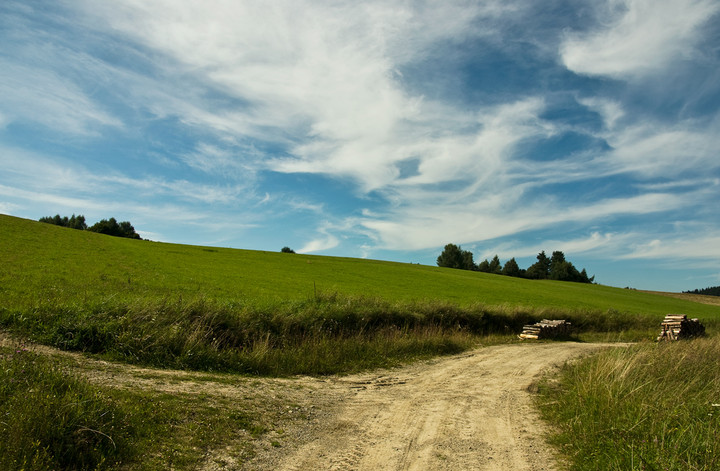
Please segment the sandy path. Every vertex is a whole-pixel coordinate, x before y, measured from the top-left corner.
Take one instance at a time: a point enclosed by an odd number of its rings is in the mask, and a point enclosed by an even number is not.
[[[248,461],[238,459],[235,441],[231,438],[225,447],[209,452],[203,470],[392,470],[556,470],[553,459],[544,438],[548,433],[534,408],[529,388],[544,372],[569,360],[611,344],[585,344],[568,342],[528,343],[494,346],[396,369],[349,376],[320,378],[298,377],[291,379],[253,378],[156,369],[106,362],[42,346],[32,346],[38,352],[74,359],[79,372],[94,382],[114,387],[139,388],[168,393],[179,393],[202,396],[204,401],[233,401],[250,406],[256,413],[267,414],[285,430],[279,434],[273,431],[254,442],[255,455]],[[0,344],[13,342],[0,331]],[[274,446],[272,441],[281,441],[281,446]]]
[[[572,343],[529,343],[484,348],[470,353],[394,370],[390,374],[376,375],[369,374],[335,379],[330,386],[341,404],[326,422],[307,435],[302,444],[260,457],[250,469],[307,470],[556,470],[543,438],[546,432],[533,407],[529,387],[544,370],[596,349],[599,345]]]

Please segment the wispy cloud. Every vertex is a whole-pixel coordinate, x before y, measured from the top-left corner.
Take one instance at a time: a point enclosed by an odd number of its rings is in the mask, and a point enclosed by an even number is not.
[[[703,124],[691,122],[681,122],[668,126],[638,123],[606,138],[615,151],[607,154],[608,162],[619,172],[633,172],[648,177],[669,175],[682,176],[688,172],[694,173],[701,168],[705,172],[717,169],[720,165],[716,150],[720,144],[720,128],[712,124],[708,126]]]
[[[1,208],[37,208],[53,204],[63,208],[123,208],[158,219],[148,233],[189,235],[188,227],[206,229],[202,240],[233,240],[238,246],[275,244],[281,236],[304,252],[371,255],[376,251],[425,251],[452,242],[481,247],[509,247],[528,254],[542,243],[557,242],[559,249],[602,255],[609,246],[617,253],[663,255],[644,244],[657,240],[667,245],[666,228],[706,221],[709,234],[720,230],[712,208],[720,194],[719,142],[717,37],[714,25],[720,4],[709,0],[608,0],[590,5],[561,1],[540,7],[525,0],[423,2],[365,1],[194,2],[117,0],[113,4],[83,0],[46,5],[9,0],[0,9],[0,39],[9,45],[0,58],[0,116]],[[162,212],[182,208],[187,216],[175,218]]]
[[[101,107],[74,83],[45,69],[20,65],[0,58],[0,100],[3,104],[4,113],[2,117],[3,126],[16,121],[40,124],[50,129],[61,132],[80,135],[97,134],[99,126],[122,126],[122,121]]]
[[[700,27],[714,17],[720,10],[720,4],[711,0],[694,0],[686,1],[664,0],[613,0],[596,4],[598,27],[594,30],[568,34],[560,49],[562,61],[571,70],[580,74],[599,75],[621,78],[631,78],[661,72],[670,62],[687,59],[699,52],[694,48],[700,38]]]
[[[297,251],[299,253],[309,253],[320,252],[328,250],[338,246],[340,242],[338,238],[330,232],[324,228],[319,229],[320,236],[307,242],[304,246]]]

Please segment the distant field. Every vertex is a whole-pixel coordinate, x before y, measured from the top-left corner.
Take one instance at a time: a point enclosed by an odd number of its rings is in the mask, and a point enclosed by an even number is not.
[[[232,370],[267,374],[324,373],[395,364],[406,359],[460,351],[477,343],[477,335],[518,333],[522,325],[544,317],[567,318],[584,332],[624,332],[625,339],[650,338],[666,313],[683,313],[703,319],[711,332],[720,319],[720,307],[639,291],[576,283],[528,280],[453,269],[380,261],[182,245],[123,239],[0,215],[0,326],[17,334],[64,349],[89,351],[128,361],[183,368]]]
[[[703,295],[699,294],[687,293],[672,293],[666,292],[648,291],[644,291],[648,293],[671,297],[690,301],[700,303],[718,306],[720,306],[720,296]]]
[[[670,312],[682,312],[694,316],[720,316],[720,310],[714,307],[644,292],[594,285],[549,281],[536,281],[437,267],[368,260],[169,244],[116,238],[0,215],[1,264],[0,281],[0,298],[6,308],[28,308],[43,300],[74,303],[113,297],[131,298],[195,296],[224,301],[302,300],[313,297],[316,291],[384,298],[392,302],[438,300],[465,306],[478,303],[488,306],[519,306],[525,308],[615,311],[662,316]]]

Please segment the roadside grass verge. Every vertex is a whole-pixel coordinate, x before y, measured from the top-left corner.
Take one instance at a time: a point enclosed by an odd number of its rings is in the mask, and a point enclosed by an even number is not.
[[[37,470],[46,469],[95,469],[131,458],[136,450],[133,444],[134,428],[122,411],[102,392],[75,378],[68,377],[55,365],[21,347],[0,349],[0,468]]]
[[[111,298],[99,303],[62,305],[42,303],[27,311],[0,309],[0,327],[36,342],[68,350],[98,354],[108,359],[169,368],[220,371],[261,375],[328,374],[352,372],[372,368],[392,366],[415,359],[460,352],[476,346],[486,336],[492,334],[506,335],[508,340],[526,324],[546,317],[567,318],[585,330],[605,332],[648,331],[656,322],[652,316],[636,316],[614,312],[563,311],[558,309],[525,309],[514,305],[487,307],[479,304],[464,306],[438,301],[416,302],[392,302],[378,298],[323,293],[303,301],[271,301],[242,304],[235,302],[221,302],[204,298],[121,301]]]
[[[566,365],[556,379],[547,380],[540,385],[539,406],[545,418],[556,426],[557,433],[552,440],[569,459],[573,470],[720,470],[720,369],[717,362],[720,357],[720,337],[716,337],[669,343],[644,343],[626,348],[611,348],[577,362]]]
[[[12,347],[0,346],[0,469],[44,470],[96,470],[113,469],[138,470],[197,469],[211,451],[229,442],[235,445],[235,461],[239,463],[252,456],[251,441],[271,430],[278,411],[285,410],[282,400],[266,397],[258,397],[223,399],[194,394],[167,393],[139,388],[123,388],[100,386],[90,382],[77,372],[77,366],[60,358],[39,354],[19,344]]]

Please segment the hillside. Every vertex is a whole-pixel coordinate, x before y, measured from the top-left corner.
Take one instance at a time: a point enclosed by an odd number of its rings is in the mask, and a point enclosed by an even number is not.
[[[0,468],[17,469],[33,458],[37,469],[61,469],[82,461],[89,469],[295,469],[298,463],[317,467],[345,466],[374,469],[381,463],[434,468],[464,468],[483,461],[503,469],[555,468],[548,447],[531,398],[540,371],[602,346],[585,340],[652,340],[665,313],[680,312],[702,319],[712,334],[720,324],[720,306],[645,292],[585,284],[527,280],[452,269],[364,260],[168,244],[117,238],[0,215],[0,385],[0,415]],[[656,463],[679,463],[684,470],[691,454],[699,469],[716,469],[717,426],[711,419],[718,391],[716,338],[664,345],[615,343],[597,369],[593,359],[570,363],[582,373],[564,373],[562,389],[555,380],[541,384],[544,404],[564,402],[552,427],[563,432],[561,444],[573,443],[573,463],[595,463],[600,442],[603,456],[626,464],[616,469],[629,469],[637,455],[628,436],[657,456]],[[523,324],[545,317],[564,317],[580,329],[579,342],[521,342],[515,336]],[[462,352],[458,355],[397,368],[414,360]],[[632,436],[607,434],[607,430],[636,430]],[[610,397],[591,408],[588,397]],[[689,413],[677,416],[677,397]],[[607,406],[634,403],[630,411]],[[637,410],[650,414],[638,422]],[[647,436],[662,436],[654,446]],[[293,375],[293,379],[257,377]],[[475,349],[493,343],[513,344]]]
[[[464,306],[481,303],[486,306],[510,306],[528,309],[542,309],[614,311],[662,316],[669,312],[682,312],[694,316],[718,316],[718,309],[681,299],[672,299],[655,294],[596,285],[520,279],[461,270],[380,261],[182,245],[121,239],[0,215],[0,238],[3,242],[0,261],[4,268],[0,274],[1,296],[4,308],[25,309],[43,300],[74,303],[120,296],[127,298],[200,297],[224,301],[245,302],[263,300],[302,300],[311,298],[318,292],[377,297],[393,302],[440,300]]]

